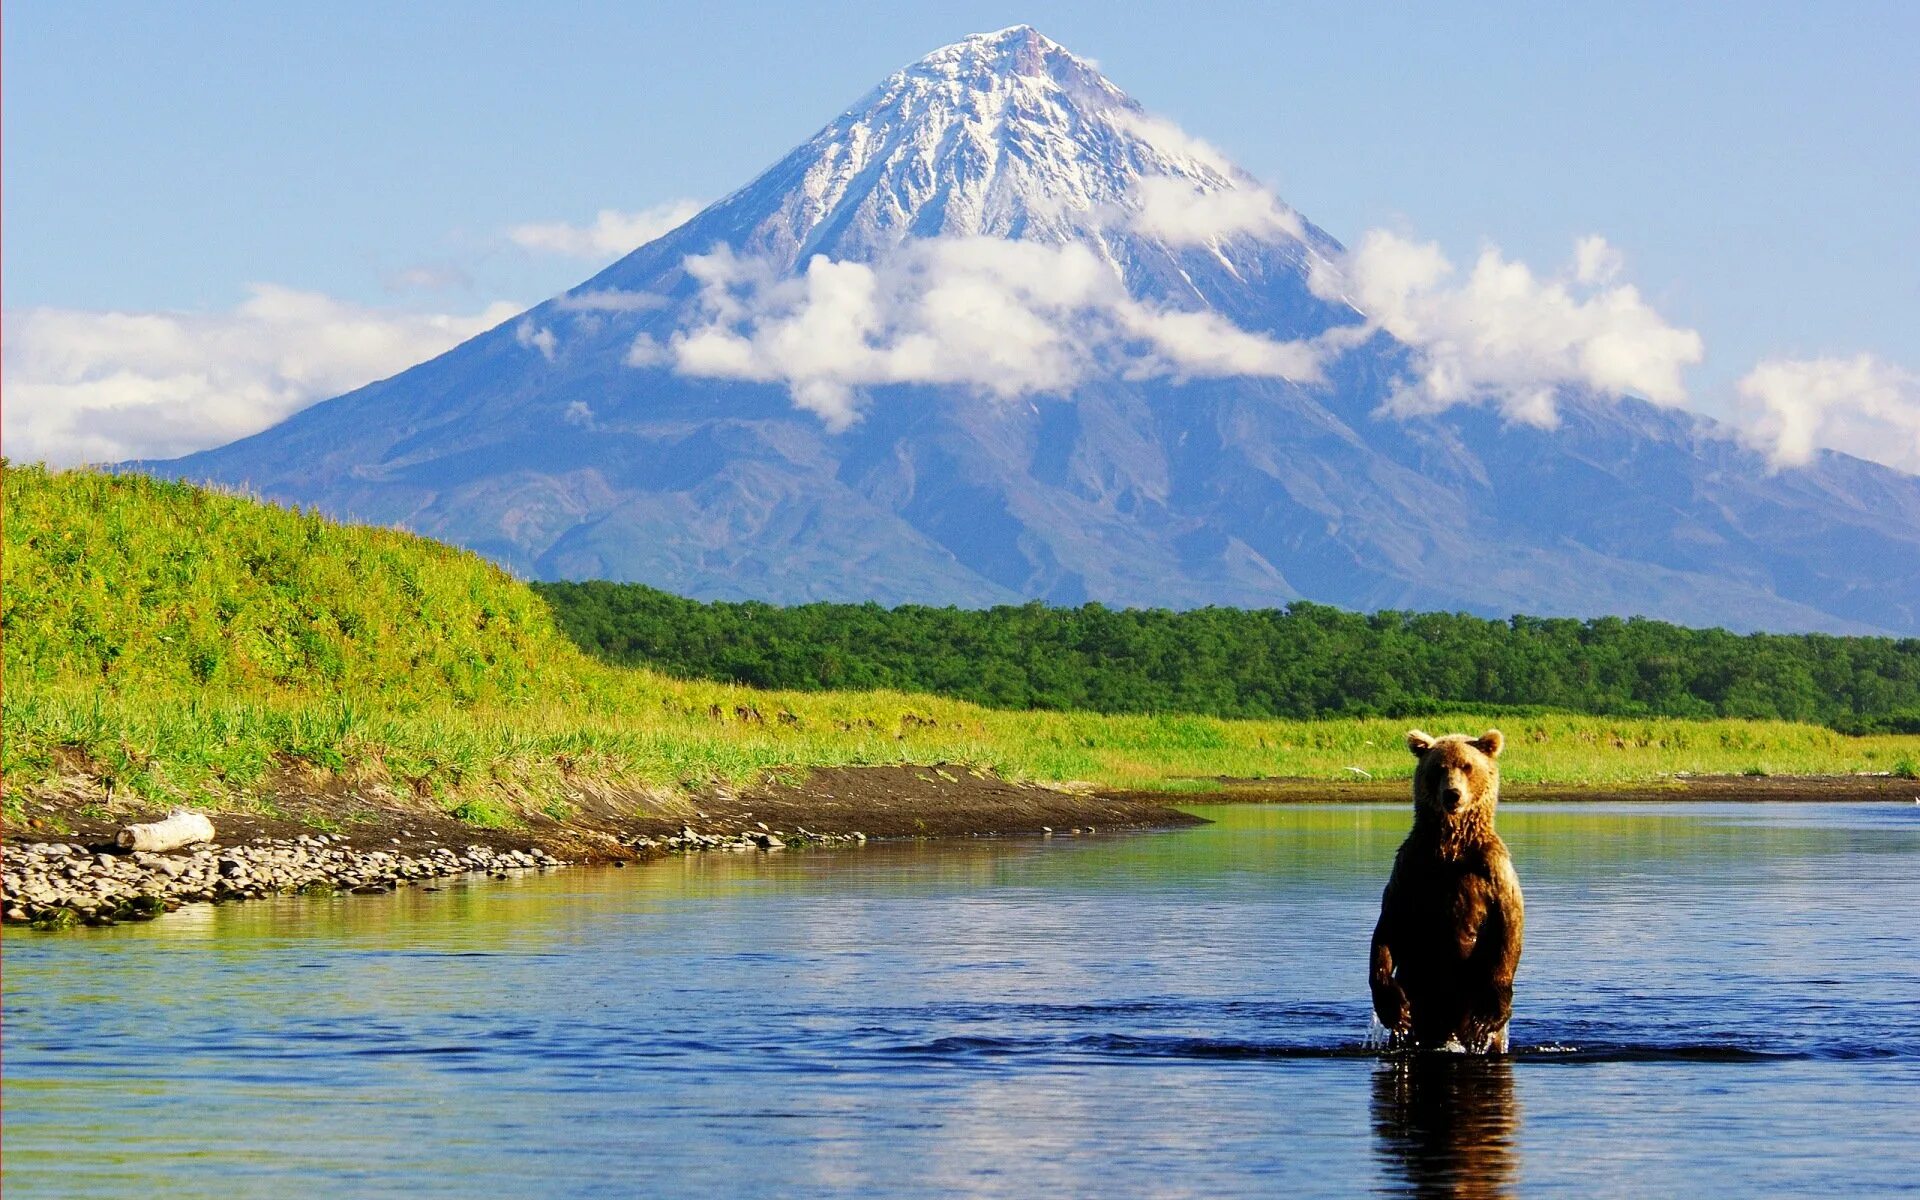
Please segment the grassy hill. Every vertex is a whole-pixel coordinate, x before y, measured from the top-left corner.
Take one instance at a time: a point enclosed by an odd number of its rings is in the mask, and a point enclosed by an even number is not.
[[[556,634],[545,605],[504,573],[472,555],[401,532],[336,524],[319,517],[147,477],[9,468],[5,480],[6,682],[15,686],[85,680],[115,691],[347,692],[398,707],[450,700],[463,704],[521,702],[569,683],[575,658]]]
[[[536,809],[553,815],[584,790],[695,789],[794,768],[883,763],[960,763],[1026,779],[1177,788],[1193,776],[1344,777],[1349,767],[1403,777],[1412,765],[1399,743],[1404,720],[1291,721],[993,711],[959,701],[887,691],[787,692],[681,680],[590,660],[559,632],[545,603],[529,588],[474,555],[397,531],[354,526],[150,477],[5,468],[0,635],[4,642],[3,762],[7,814],[17,818],[23,798],[51,794],[269,808],[282,787],[383,791],[490,824]],[[1847,737],[1828,729],[1782,722],[1627,719],[1545,715],[1507,718],[1510,778],[1606,782],[1649,779],[1677,771],[1805,774],[1913,768],[1913,737]],[[1479,728],[1481,717],[1423,719],[1430,728]]]

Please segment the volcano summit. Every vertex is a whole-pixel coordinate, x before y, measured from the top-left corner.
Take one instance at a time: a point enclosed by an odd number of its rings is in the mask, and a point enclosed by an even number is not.
[[[1154,606],[1275,606],[1300,597],[1336,605],[1572,615],[1641,614],[1702,626],[1920,634],[1920,479],[1832,452],[1780,471],[1721,426],[1673,406],[1678,367],[1699,357],[1694,335],[1638,322],[1631,347],[1610,329],[1569,350],[1563,379],[1461,369],[1454,338],[1383,316],[1396,295],[1355,285],[1349,252],[1209,146],[1144,110],[1085,62],[1024,25],[951,44],[898,72],[747,186],[567,292],[425,364],[329,401],[231,446],[139,469],[226,484],[467,545],[531,577],[637,580],[693,597],[979,605],[1028,599]]]

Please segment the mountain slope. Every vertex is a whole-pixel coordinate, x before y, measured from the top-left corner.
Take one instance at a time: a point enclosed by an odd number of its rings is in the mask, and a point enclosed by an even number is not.
[[[1088,65],[1024,26],[946,46],[892,77],[749,185],[570,292],[413,370],[325,403],[235,445],[142,469],[253,487],[268,496],[453,540],[539,578],[627,578],[703,598],[992,604],[1027,598],[1156,606],[1270,605],[1301,597],[1355,608],[1406,607],[1576,615],[1631,613],[1738,628],[1920,633],[1920,479],[1834,454],[1781,473],[1701,418],[1639,402],[1562,395],[1560,427],[1548,432],[1472,408],[1408,419],[1376,415],[1409,359],[1384,333],[1316,368],[1295,353],[1307,338],[1360,337],[1357,311],[1314,294],[1308,275],[1342,248],[1209,148],[1146,113]]]

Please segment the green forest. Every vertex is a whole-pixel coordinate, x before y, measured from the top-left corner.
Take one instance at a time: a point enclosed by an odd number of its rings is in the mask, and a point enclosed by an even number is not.
[[[1231,717],[1414,716],[1433,711],[1560,711],[1606,715],[1771,718],[1822,723],[1845,732],[1920,733],[1920,639],[1731,633],[1640,619],[1481,618],[1462,614],[1393,612],[1361,614],[1305,602],[1267,610],[1056,608],[1037,603],[980,610],[906,606],[697,602],[641,585],[597,582],[536,584],[569,637],[609,663],[650,666],[676,676],[799,690],[876,688],[932,692],[1000,708],[1203,714]]]

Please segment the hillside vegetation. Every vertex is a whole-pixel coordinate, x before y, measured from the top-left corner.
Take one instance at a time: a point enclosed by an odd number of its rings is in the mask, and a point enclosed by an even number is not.
[[[933,692],[997,707],[1114,712],[1183,712],[1235,717],[1407,716],[1469,708],[1490,713],[1530,708],[1622,716],[1741,717],[1820,722],[1850,732],[1920,732],[1920,639],[1753,634],[1691,629],[1646,619],[1484,619],[1463,614],[1386,612],[1365,615],[1301,601],[1283,609],[1115,610],[1096,604],[1064,609],[1034,604],[978,610],[819,603],[799,606],[693,601],[642,585],[595,582],[534,584],[552,604],[562,627],[578,644],[610,662],[654,667],[678,676],[810,690],[881,687]]]
[[[602,665],[575,649],[532,590],[476,556],[397,531],[340,525],[317,516],[150,478],[12,467],[4,469],[4,585],[0,587],[0,638],[4,638],[4,774],[8,813],[17,817],[23,797],[55,795],[269,807],[284,786],[403,795],[481,823],[511,822],[535,809],[557,816],[585,793],[700,788],[797,768],[870,763],[959,763],[1025,779],[1179,788],[1187,777],[1404,775],[1412,764],[1398,742],[1405,722],[1378,719],[1233,721],[1201,716],[1002,712],[951,699],[887,691],[793,692],[677,680],[646,670]],[[1514,743],[1509,778],[1599,782],[1648,779],[1677,771],[1811,773],[1898,769],[1913,738],[1850,738],[1820,727],[1774,722],[1594,718],[1545,714],[1502,720]],[[1423,722],[1437,728],[1478,727],[1481,717],[1435,714]]]

